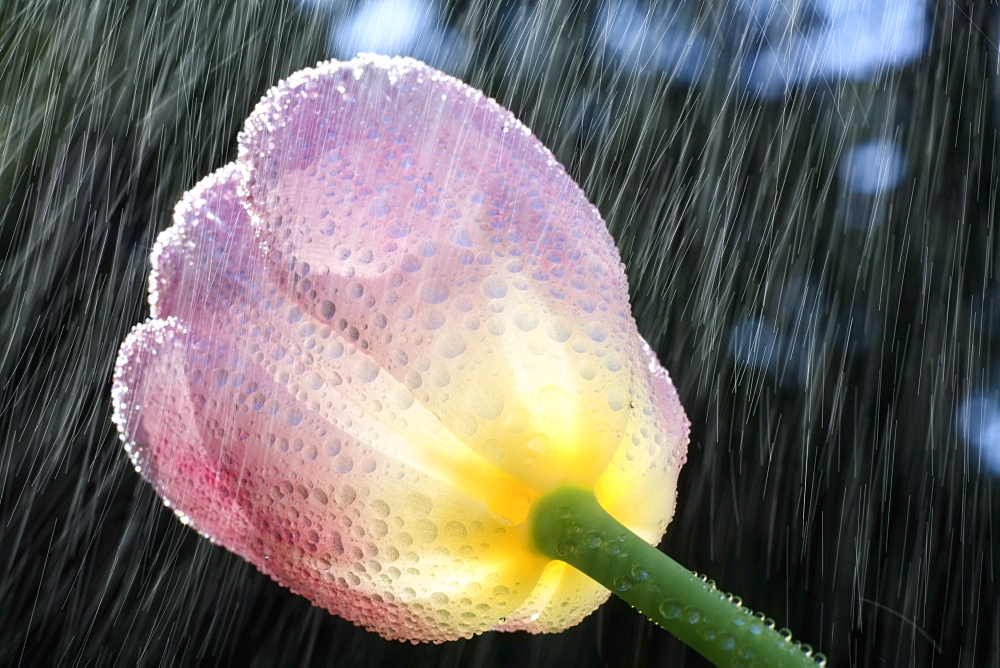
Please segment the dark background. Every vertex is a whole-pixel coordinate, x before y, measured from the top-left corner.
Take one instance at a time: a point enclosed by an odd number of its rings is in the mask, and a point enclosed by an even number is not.
[[[818,2],[478,2],[429,5],[403,22],[421,34],[382,43],[443,67],[513,110],[561,160],[604,214],[628,268],[638,327],[671,371],[693,425],[689,460],[681,475],[677,514],[660,547],[823,651],[834,665],[989,665],[1000,650],[999,536],[1000,368],[995,359],[1000,328],[996,202],[1000,183],[1000,11],[994,2],[844,2],[833,15]],[[578,665],[582,666],[701,665],[700,659],[615,599],[577,627],[553,636],[496,633],[435,647],[386,642],[289,594],[249,565],[180,525],[132,469],[110,422],[110,378],[118,345],[132,325],[144,319],[148,252],[184,190],[235,156],[235,134],[259,97],[280,78],[331,56],[347,57],[393,26],[362,22],[373,2],[7,2],[0,3],[0,665]],[[789,56],[797,42],[857,29],[835,68]],[[851,154],[853,147],[874,140],[882,153]],[[787,61],[774,72],[760,68],[775,53]],[[892,12],[910,12],[910,22],[892,23]]]

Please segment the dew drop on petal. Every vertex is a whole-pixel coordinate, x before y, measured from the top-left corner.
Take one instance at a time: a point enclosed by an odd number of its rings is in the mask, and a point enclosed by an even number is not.
[[[372,200],[369,211],[373,218],[380,218],[388,215],[391,211],[391,207],[386,199],[379,197]]]
[[[421,300],[428,304],[440,304],[447,300],[449,294],[448,289],[444,282],[436,279],[429,279],[423,281],[419,284],[417,292]]]
[[[453,359],[461,355],[466,349],[466,343],[460,336],[450,333],[446,333],[440,339],[437,345],[437,349],[441,356],[447,359]]]
[[[487,297],[493,299],[500,299],[506,296],[507,290],[505,281],[500,276],[490,276],[483,280],[481,289],[483,294]]]
[[[323,608],[391,639],[441,642],[497,629],[554,632],[577,623],[608,594],[594,582],[546,575],[564,566],[536,555],[525,526],[535,498],[555,484],[590,484],[621,520],[655,544],[672,514],[677,471],[685,455],[687,425],[669,377],[635,330],[620,255],[597,210],[544,146],[506,110],[480,93],[414,60],[367,55],[295,73],[266,94],[242,129],[236,161],[198,183],[177,207],[173,225],[157,242],[151,279],[151,319],[134,330],[121,348],[114,384],[115,420],[135,465],[182,520]],[[625,550],[613,539],[596,548],[620,561]],[[615,584],[648,582],[634,569]]]

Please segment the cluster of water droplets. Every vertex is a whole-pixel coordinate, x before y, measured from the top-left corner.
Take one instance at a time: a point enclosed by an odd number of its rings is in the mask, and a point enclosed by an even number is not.
[[[665,440],[651,424],[655,416],[638,414],[662,399],[651,396],[646,365],[656,360],[637,335],[627,302],[627,286],[617,253],[596,211],[549,153],[513,117],[494,102],[412,64],[374,60],[353,71],[344,68],[327,78],[295,78],[264,100],[246,125],[240,155],[250,168],[245,197],[274,265],[282,267],[283,292],[305,315],[330,328],[348,344],[347,355],[358,359],[357,379],[366,384],[367,408],[387,405],[380,395],[391,382],[376,377],[381,371],[404,385],[403,398],[429,408],[442,425],[478,454],[524,483],[542,489],[559,477],[592,484],[624,444],[637,451],[615,466],[661,461],[673,471],[682,463],[677,430]],[[470,119],[459,138],[444,116]],[[431,80],[445,93],[439,96],[425,95]]]
[[[599,215],[548,152],[505,110],[466,87],[416,64],[376,59],[357,68],[334,65],[294,77],[265,97],[241,135],[240,160],[209,177],[186,196],[153,256],[152,320],[138,327],[123,348],[116,383],[116,410],[124,438],[159,493],[196,528],[319,605],[390,637],[432,641],[468,636],[518,616],[518,604],[544,600],[519,628],[554,631],[579,621],[604,594],[598,585],[546,580],[547,591],[532,592],[549,561],[531,550],[524,524],[538,491],[564,479],[609,487],[627,507],[656,487],[658,502],[641,507],[643,526],[664,528],[673,506],[673,487],[683,454],[686,423],[669,379],[636,332],[629,313],[624,272]],[[456,131],[447,119],[457,117],[469,122]]]
[[[664,599],[658,606],[658,611],[665,620],[679,620],[697,629],[699,637],[714,644],[718,649],[731,653],[734,657],[732,665],[743,666],[767,665],[762,662],[755,649],[739,642],[738,634],[745,631],[754,636],[763,635],[765,630],[776,631],[779,637],[779,649],[785,652],[802,654],[812,659],[819,666],[827,666],[827,660],[824,654],[817,652],[808,644],[794,639],[791,630],[787,628],[776,629],[776,622],[762,613],[756,613],[743,607],[741,597],[718,590],[715,582],[705,575],[693,574],[699,579],[714,593],[740,610],[740,613],[728,622],[732,630],[721,628],[694,606],[683,606],[678,601],[668,598]]]
[[[653,606],[642,610],[655,622],[669,625],[680,623],[692,629],[700,639],[729,657],[730,666],[766,666],[760,651],[761,645],[756,642],[752,646],[740,639],[747,636],[773,636],[778,652],[790,655],[804,655],[820,666],[827,666],[826,656],[814,650],[811,646],[794,639],[788,628],[776,629],[776,622],[762,613],[756,613],[744,607],[740,597],[720,591],[709,576],[693,573],[689,576],[696,579],[713,595],[733,606],[727,620],[720,621],[717,614],[706,613],[701,607],[685,603],[669,596],[669,583],[663,583],[630,553],[628,544],[636,539],[623,533],[613,536],[581,526],[570,507],[561,507],[557,513],[562,523],[560,541],[556,546],[556,554],[570,563],[583,564],[600,563],[598,567],[587,569],[593,577],[612,572],[610,583],[606,583],[612,591],[634,604],[640,599],[653,602]]]

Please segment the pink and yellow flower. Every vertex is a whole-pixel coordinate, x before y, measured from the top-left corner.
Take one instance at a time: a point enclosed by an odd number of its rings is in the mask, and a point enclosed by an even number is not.
[[[608,597],[606,590],[579,571],[536,552],[526,523],[534,499],[567,483],[593,489],[608,512],[651,543],[659,540],[674,510],[676,478],[685,458],[688,424],[668,375],[635,329],[621,260],[598,212],[550,153],[507,110],[460,82],[413,60],[366,56],[299,72],[270,91],[246,122],[237,159],[188,191],[151,254],[150,319],[136,327],[122,345],[113,390],[116,423],[136,467],[181,519],[310,601],[388,638],[440,642],[490,630],[558,631],[577,623]]]

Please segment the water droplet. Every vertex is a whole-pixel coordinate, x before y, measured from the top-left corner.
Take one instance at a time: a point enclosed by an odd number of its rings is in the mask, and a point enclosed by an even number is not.
[[[683,620],[688,624],[693,625],[700,623],[702,618],[700,611],[692,606],[687,606],[683,608],[682,615]]]
[[[435,279],[423,280],[419,285],[417,291],[420,298],[425,302],[431,304],[439,304],[447,300],[449,293],[448,289],[443,281]]]
[[[444,528],[444,532],[447,537],[452,540],[464,540],[467,536],[467,529],[463,523],[456,521],[449,521]]]
[[[229,376],[227,370],[219,368],[215,370],[214,377],[214,382],[217,387],[222,387],[226,385],[228,381]]]
[[[607,337],[607,332],[605,328],[602,324],[595,322],[591,322],[587,328],[587,334],[592,340],[599,343],[604,341]]]
[[[438,352],[446,359],[453,359],[461,355],[466,350],[466,344],[462,338],[453,334],[449,334],[442,337],[439,341],[437,347]]]
[[[616,592],[624,592],[630,590],[633,584],[631,580],[627,577],[621,576],[616,578],[613,582],[613,586]]]
[[[427,495],[420,493],[411,493],[406,498],[406,503],[413,514],[417,517],[427,517],[430,513],[434,505],[432,499]]]
[[[505,297],[507,292],[506,284],[503,279],[497,276],[490,276],[482,281],[481,290],[485,296],[492,299],[497,299]]]
[[[376,499],[369,504],[369,507],[376,517],[384,519],[390,514],[390,506],[384,500]]]
[[[409,235],[411,228],[409,224],[401,220],[392,220],[385,226],[385,230],[388,237],[395,239],[403,238]]]
[[[682,612],[682,606],[677,601],[670,599],[666,599],[665,601],[661,602],[658,608],[661,615],[668,620],[674,620],[679,618]]]
[[[372,382],[379,374],[380,368],[373,360],[366,358],[362,358],[358,363],[356,369],[356,377],[359,382]]]
[[[386,199],[380,197],[373,200],[369,209],[371,215],[376,218],[384,217],[389,214],[391,207]]]
[[[631,570],[631,574],[633,579],[640,582],[645,581],[648,577],[648,571],[644,568],[637,564]]]
[[[502,423],[505,430],[515,433],[522,433],[530,427],[532,418],[530,413],[522,407],[517,406],[507,411]]]
[[[323,300],[319,305],[319,313],[320,317],[326,320],[330,320],[333,319],[336,313],[336,307],[330,300]]]
[[[400,263],[400,268],[408,273],[414,273],[420,270],[422,266],[422,263],[419,258],[410,253],[403,256]]]
[[[538,326],[539,320],[539,315],[536,309],[526,306],[520,306],[515,311],[513,315],[513,320],[516,327],[524,332],[528,332],[532,331]]]
[[[628,401],[628,396],[620,386],[616,385],[611,385],[606,392],[606,397],[608,405],[611,410],[616,412],[622,410],[626,405]]]
[[[578,363],[577,368],[578,373],[586,380],[593,380],[597,374],[597,370],[588,360],[584,360]]]
[[[572,336],[572,327],[566,319],[562,318],[553,318],[547,323],[546,332],[551,339],[557,343],[564,343]]]
[[[546,452],[551,446],[551,441],[547,435],[542,433],[536,433],[526,442],[527,448],[534,452],[541,453]]]
[[[471,386],[468,390],[466,399],[470,408],[483,419],[492,420],[498,418],[503,412],[505,397],[500,387],[488,379],[483,378]]]

